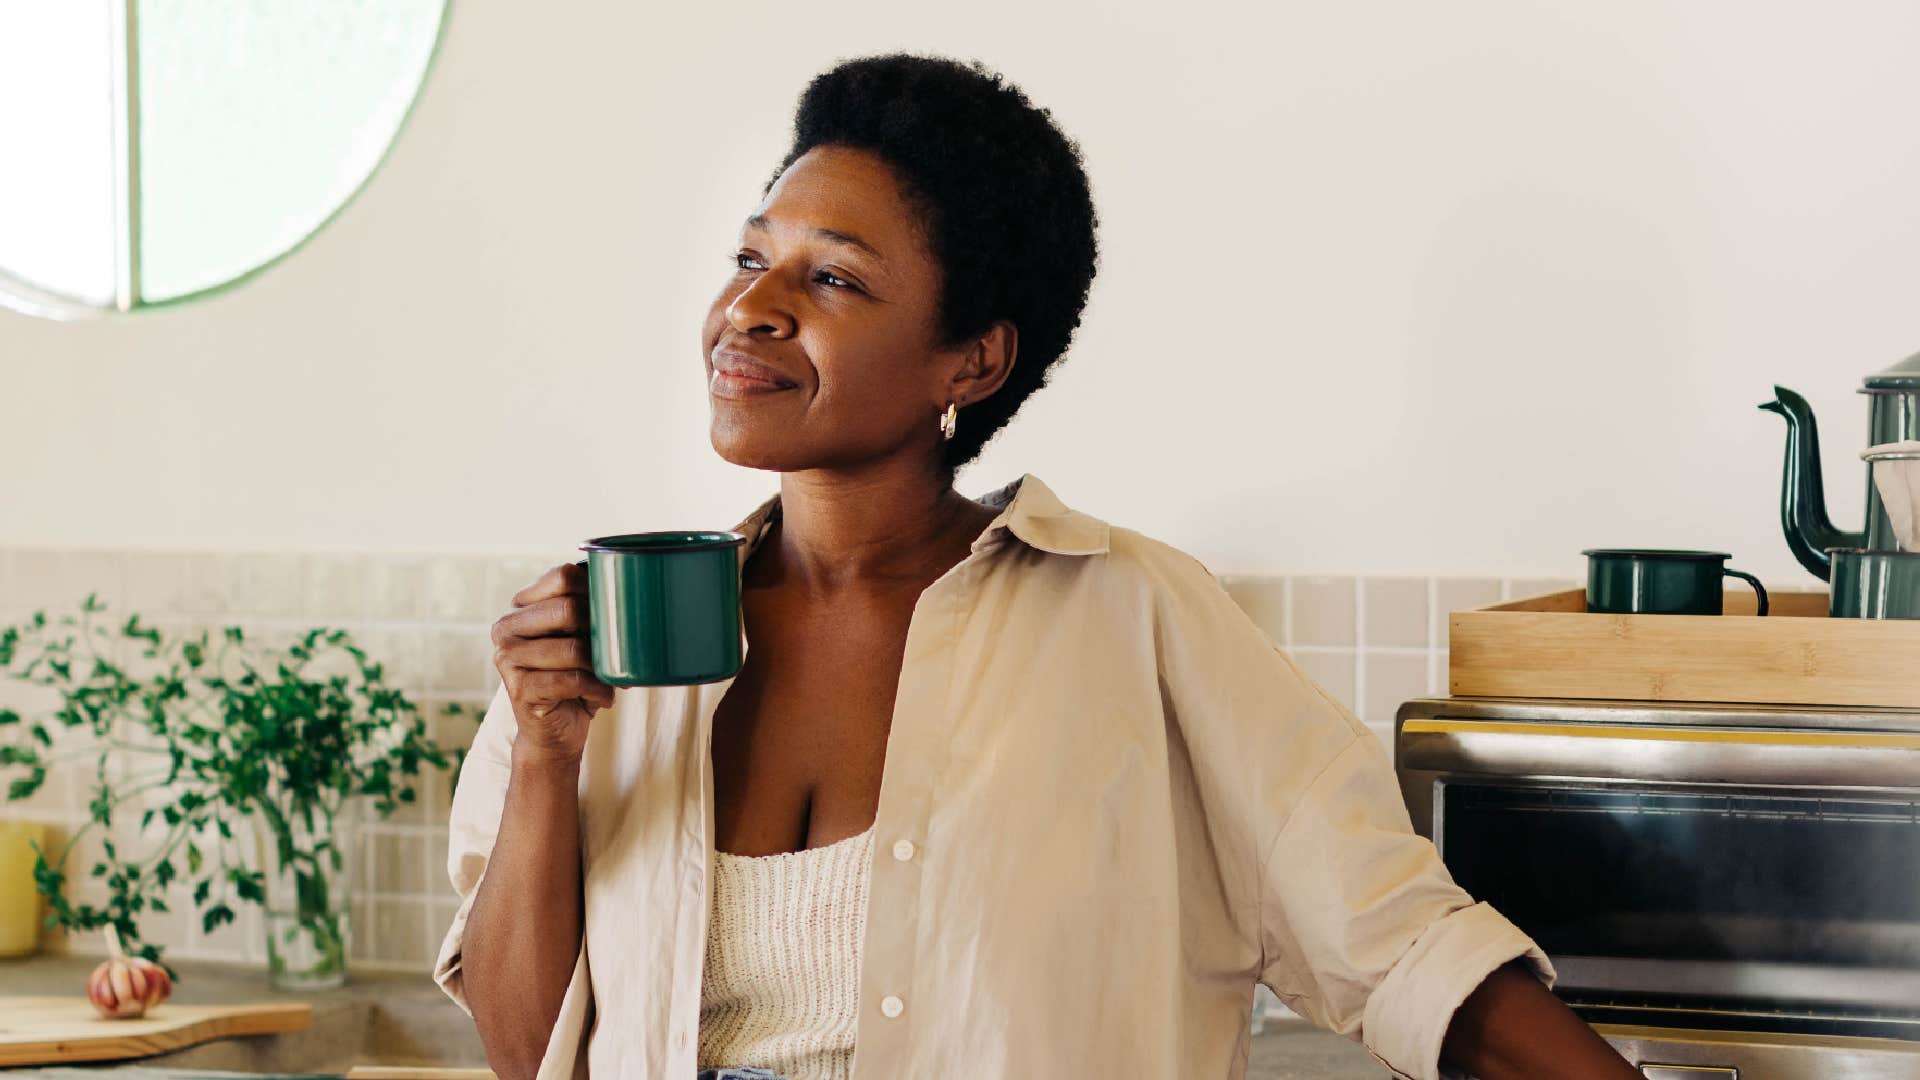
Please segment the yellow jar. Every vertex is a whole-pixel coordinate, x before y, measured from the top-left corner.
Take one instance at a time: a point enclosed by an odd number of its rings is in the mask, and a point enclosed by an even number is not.
[[[37,951],[44,902],[36,891],[33,874],[36,857],[33,844],[45,844],[46,827],[42,824],[20,821],[0,821],[0,958],[25,957]]]

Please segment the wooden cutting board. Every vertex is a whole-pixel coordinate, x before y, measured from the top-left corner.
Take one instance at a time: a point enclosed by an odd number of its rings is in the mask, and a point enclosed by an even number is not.
[[[0,996],[0,1067],[133,1058],[176,1050],[218,1038],[309,1030],[314,1025],[311,1004],[292,1002],[224,1006],[163,1003],[137,1019],[101,1019],[84,997],[38,997]]]

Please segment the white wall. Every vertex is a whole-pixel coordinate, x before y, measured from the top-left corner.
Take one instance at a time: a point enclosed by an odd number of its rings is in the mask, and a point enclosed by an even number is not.
[[[1905,3],[1577,2],[1178,4],[1148,19],[1119,8],[986,0],[936,11],[894,2],[526,5],[461,2],[421,105],[383,172],[330,230],[261,280],[205,304],[122,319],[60,325],[0,311],[0,424],[6,455],[0,544],[500,552],[557,550],[586,535],[643,528],[731,525],[773,482],[723,464],[708,448],[696,332],[738,225],[783,148],[793,100],[807,77],[839,57],[901,46],[985,58],[1022,84],[1083,142],[1103,219],[1104,263],[1082,336],[1057,378],[960,484],[976,494],[1032,470],[1075,505],[1186,547],[1218,570],[1567,574],[1585,545],[1719,546],[1769,577],[1800,578],[1775,525],[1782,422],[1753,408],[1777,381],[1805,392],[1820,411],[1839,522],[1860,523],[1865,406],[1857,380],[1920,348],[1919,6]]]

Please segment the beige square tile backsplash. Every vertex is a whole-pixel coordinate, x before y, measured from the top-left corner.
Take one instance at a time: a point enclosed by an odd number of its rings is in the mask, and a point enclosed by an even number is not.
[[[574,552],[500,558],[220,552],[0,549],[0,619],[11,625],[43,607],[52,615],[76,611],[83,595],[97,590],[111,615],[134,613],[170,633],[239,624],[253,638],[281,642],[316,626],[344,627],[431,718],[432,734],[445,745],[465,747],[471,741],[472,720],[438,716],[444,701],[484,705],[497,684],[488,629],[519,589]],[[1223,574],[1222,583],[1255,623],[1390,746],[1394,711],[1408,698],[1446,691],[1446,612],[1578,583],[1487,578],[1241,576]],[[360,967],[421,970],[429,963],[456,904],[445,874],[448,785],[444,772],[423,780],[418,803],[367,827],[358,846],[360,869],[353,902],[353,959]],[[171,913],[143,919],[143,928],[175,956],[265,963],[257,907],[241,904],[237,922],[206,936],[183,888]],[[71,829],[86,821],[87,777],[58,770],[39,794],[23,804],[0,803],[0,818],[24,817]],[[49,701],[27,685],[0,680],[0,704],[43,714]],[[99,953],[98,942],[49,938],[48,948]]]

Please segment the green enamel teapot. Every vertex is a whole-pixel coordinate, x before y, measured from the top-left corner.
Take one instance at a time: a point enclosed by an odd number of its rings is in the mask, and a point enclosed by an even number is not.
[[[1893,526],[1869,468],[1866,529],[1860,533],[1837,530],[1826,510],[1816,422],[1813,411],[1801,395],[1776,385],[1774,399],[1758,407],[1784,417],[1788,425],[1782,498],[1782,523],[1790,549],[1801,564],[1824,581],[1832,578],[1835,548],[1847,552],[1898,552],[1898,543]],[[1876,446],[1920,439],[1920,353],[1864,379],[1861,391],[1869,397],[1869,445]]]

